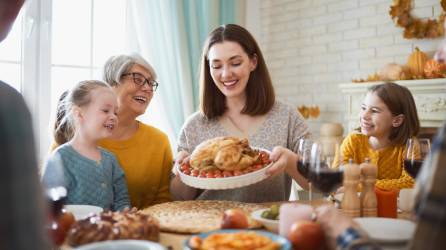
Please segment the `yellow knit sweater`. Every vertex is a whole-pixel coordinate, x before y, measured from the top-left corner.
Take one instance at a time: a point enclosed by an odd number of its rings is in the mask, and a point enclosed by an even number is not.
[[[365,158],[369,158],[372,163],[378,166],[378,170],[376,186],[383,189],[393,189],[412,188],[414,184],[414,180],[406,172],[403,166],[405,149],[405,145],[400,145],[388,147],[380,150],[375,150],[370,147],[367,136],[360,134],[354,133],[345,138],[341,146],[342,155],[345,163],[351,158],[355,163],[359,164],[365,161]]]
[[[129,139],[118,141],[107,139],[102,140],[98,145],[114,153],[125,173],[131,204],[139,209],[142,209],[154,204],[170,201],[171,199],[169,188],[169,182],[173,159],[172,153],[169,141],[166,135],[162,132],[154,127],[139,123],[138,131]]]

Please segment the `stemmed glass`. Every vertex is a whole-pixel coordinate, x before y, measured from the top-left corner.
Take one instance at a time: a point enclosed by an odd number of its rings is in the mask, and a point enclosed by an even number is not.
[[[404,167],[406,171],[414,180],[417,176],[425,158],[430,151],[430,140],[425,138],[409,138],[406,144],[406,153],[404,163]]]
[[[67,191],[65,187],[65,181],[64,176],[63,163],[58,154],[55,154],[54,157],[49,159],[46,164],[46,169],[44,177],[42,181],[43,186],[45,190],[45,197],[47,201],[49,209],[49,213],[48,232],[54,245],[59,246],[63,243],[65,235],[64,229],[59,225],[58,220],[62,212],[63,207],[65,203],[67,195]]]
[[[311,149],[313,142],[312,140],[308,139],[300,139],[299,142],[297,156],[298,154],[297,168],[298,172],[305,178],[308,180],[309,184],[309,200],[311,203],[312,197],[312,185],[309,176],[310,169],[311,155]]]
[[[338,143],[326,143],[324,144],[317,142],[312,145],[311,156],[310,171],[309,176],[312,183],[315,188],[324,193],[325,196],[329,195],[329,193],[334,192],[342,185],[343,179],[343,168],[341,165],[342,159]]]

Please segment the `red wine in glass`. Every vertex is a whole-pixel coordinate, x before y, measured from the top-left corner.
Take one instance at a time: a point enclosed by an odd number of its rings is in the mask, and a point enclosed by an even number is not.
[[[411,177],[415,179],[416,178],[423,163],[423,161],[421,160],[404,160],[404,167],[406,171]]]
[[[63,187],[55,187],[47,190],[46,195],[51,211],[50,210],[52,217],[57,217],[60,213],[65,203],[67,195],[67,190]]]
[[[411,138],[407,140],[406,147],[406,155],[404,161],[404,168],[411,177],[415,179],[420,170],[422,166],[423,161],[426,157],[430,151],[430,140],[425,138]]]
[[[65,188],[61,186],[57,187],[53,187],[46,190],[46,198],[49,205],[50,211],[50,223],[48,228],[48,232],[54,245],[59,246],[63,244],[65,238],[66,230],[60,226],[58,222],[59,217],[62,213],[62,210],[67,198],[67,192]]]
[[[297,163],[297,169],[300,174],[308,180],[309,178],[310,162],[304,162],[300,160],[298,160]]]
[[[309,177],[312,183],[315,187],[326,195],[337,190],[343,183],[343,171],[341,163],[342,156],[341,156],[339,144],[337,143],[323,144],[319,143],[315,143],[312,147],[311,154],[311,160]]]
[[[309,173],[312,184],[319,190],[324,193],[327,194],[331,192],[334,192],[342,185],[343,181],[343,170],[322,169],[318,171],[312,171]]]
[[[297,167],[298,172],[305,178],[308,180],[308,188],[309,200],[311,203],[312,197],[312,185],[310,180],[309,175],[311,156],[311,149],[314,142],[311,139],[307,138],[303,138],[299,140],[298,153],[297,151],[298,156]]]

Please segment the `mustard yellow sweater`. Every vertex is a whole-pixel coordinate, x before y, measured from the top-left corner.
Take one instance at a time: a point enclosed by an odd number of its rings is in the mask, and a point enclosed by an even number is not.
[[[107,139],[102,140],[98,145],[114,153],[124,171],[126,177],[131,204],[139,209],[147,207],[154,204],[170,201],[171,199],[169,188],[169,181],[173,158],[169,141],[166,135],[159,130],[151,126],[146,125],[140,122],[138,131],[129,139],[118,141]]]
[[[359,164],[365,161],[365,158],[369,158],[372,163],[378,166],[378,170],[376,186],[383,189],[393,189],[412,188],[414,184],[414,180],[408,175],[404,169],[403,164],[405,152],[405,145],[392,146],[379,150],[375,150],[371,148],[368,142],[368,137],[362,134],[354,133],[345,138],[341,146],[341,152],[345,163],[351,158],[355,163]]]

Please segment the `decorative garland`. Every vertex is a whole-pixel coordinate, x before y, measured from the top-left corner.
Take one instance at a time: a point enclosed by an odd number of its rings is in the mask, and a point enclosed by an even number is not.
[[[411,0],[394,0],[394,2],[390,9],[389,13],[392,18],[396,21],[397,26],[404,28],[404,32],[403,36],[407,39],[414,39],[412,38],[420,39],[427,38],[431,39],[443,36],[444,32],[444,26],[443,26],[446,14],[446,0],[441,0],[440,3],[443,10],[439,17],[433,20],[429,19],[425,21],[412,16],[411,16],[410,12],[412,8]]]

